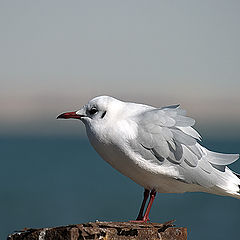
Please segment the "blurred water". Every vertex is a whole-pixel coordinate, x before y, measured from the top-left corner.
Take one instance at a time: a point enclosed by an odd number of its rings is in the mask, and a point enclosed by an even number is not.
[[[55,226],[101,220],[125,221],[136,217],[142,198],[143,189],[111,168],[97,155],[88,142],[86,138],[66,137],[14,137],[0,137],[1,164],[0,173],[0,239],[5,239],[8,234],[26,227],[34,228]],[[200,193],[186,193],[184,194],[158,194],[150,216],[153,222],[162,222],[177,218],[176,225],[188,227],[189,239],[199,240],[204,239],[237,239],[239,234],[238,228],[239,224],[240,200],[227,197],[222,197]],[[213,150],[232,153],[240,153],[240,139],[229,140],[230,139],[212,139],[205,141],[204,145]],[[230,167],[236,171],[240,171],[240,161]]]

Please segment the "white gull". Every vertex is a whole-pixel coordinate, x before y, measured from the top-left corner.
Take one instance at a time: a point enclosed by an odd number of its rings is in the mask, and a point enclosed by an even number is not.
[[[91,100],[81,109],[75,112],[69,112],[61,114],[56,118],[62,118],[66,119],[71,118],[79,119],[84,123],[88,137],[92,145],[103,159],[120,172],[144,188],[144,198],[136,221],[148,222],[149,214],[156,192],[167,193],[200,192],[205,192],[220,195],[227,195],[240,199],[240,176],[229,169],[227,166],[235,161],[239,158],[239,154],[226,154],[213,152],[200,145],[201,138],[198,132],[192,128],[195,122],[193,119],[186,116],[186,112],[177,105],[158,108],[146,105],[121,101],[109,96],[100,96]],[[150,194],[150,199],[146,210],[144,214],[145,204]]]

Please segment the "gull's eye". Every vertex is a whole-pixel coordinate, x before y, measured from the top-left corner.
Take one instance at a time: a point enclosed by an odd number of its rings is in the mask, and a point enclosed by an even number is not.
[[[96,107],[92,107],[89,111],[89,114],[92,115],[93,115],[98,112],[97,108]]]

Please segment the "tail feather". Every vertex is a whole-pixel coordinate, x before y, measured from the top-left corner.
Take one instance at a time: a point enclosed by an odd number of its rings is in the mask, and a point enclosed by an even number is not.
[[[211,173],[213,177],[213,179],[215,175],[215,180],[213,180],[213,187],[210,187],[210,191],[209,192],[214,194],[221,195],[225,195],[240,199],[240,174],[234,172],[226,166],[234,162],[239,158],[239,154],[226,154],[214,152],[207,149],[201,146],[202,151],[205,155],[206,160],[210,163],[213,168],[213,172]]]
[[[240,199],[240,174],[234,172],[227,167],[226,166],[225,172],[221,174],[222,176],[223,181],[224,179],[225,184],[221,186],[218,186],[221,188],[229,195],[236,198]]]
[[[219,153],[208,150],[207,149],[208,161],[211,163],[217,165],[225,165],[225,166],[230,164],[234,162],[239,158],[239,154],[227,154]]]

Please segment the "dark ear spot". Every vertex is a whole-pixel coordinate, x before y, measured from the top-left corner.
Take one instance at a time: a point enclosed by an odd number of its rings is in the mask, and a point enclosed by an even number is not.
[[[106,111],[104,111],[101,117],[102,118],[104,118],[105,114],[106,116]]]

